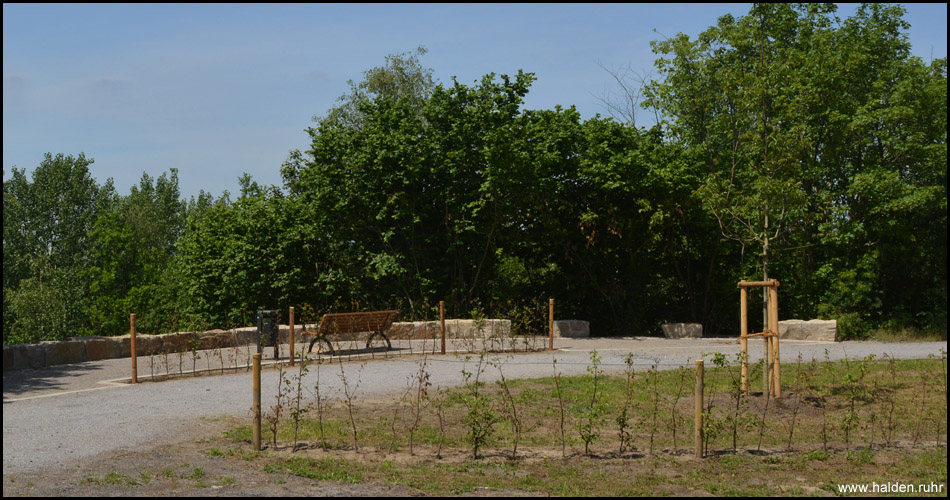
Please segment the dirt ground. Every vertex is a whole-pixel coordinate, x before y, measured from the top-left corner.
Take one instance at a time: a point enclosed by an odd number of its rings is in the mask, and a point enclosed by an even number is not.
[[[24,474],[3,475],[3,496],[103,496],[110,497],[133,496],[164,496],[179,497],[202,496],[420,496],[419,492],[383,484],[365,483],[319,482],[289,474],[265,472],[262,460],[248,461],[236,457],[214,456],[207,453],[211,436],[219,436],[230,426],[237,425],[235,421],[202,421],[191,436],[180,435],[150,449],[109,453],[83,460],[78,463]]]

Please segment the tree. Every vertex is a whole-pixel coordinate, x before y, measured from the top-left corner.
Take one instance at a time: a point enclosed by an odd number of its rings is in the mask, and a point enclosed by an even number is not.
[[[910,220],[918,221],[927,241],[944,241],[946,189],[946,61],[936,61],[928,68],[910,54],[902,8],[873,4],[860,7],[855,15],[841,23],[832,4],[795,5],[755,4],[745,17],[724,16],[694,41],[683,35],[653,44],[661,79],[647,87],[645,104],[662,110],[671,137],[704,159],[707,180],[697,194],[720,223],[723,236],[755,249],[761,256],[761,272],[766,279],[771,268],[781,269],[781,275],[800,277],[784,304],[796,315],[860,313],[863,320],[881,320],[881,314],[904,302],[918,313],[931,308],[895,288],[898,273],[920,276],[937,297],[945,296],[945,244],[936,243],[937,258],[914,247],[920,258],[889,260],[915,238]],[[881,207],[891,207],[889,223],[881,225]]]
[[[83,303],[88,285],[77,273],[87,262],[88,234],[98,214],[108,202],[112,187],[110,182],[101,188],[90,175],[88,166],[94,161],[81,154],[77,157],[46,154],[43,162],[33,170],[32,183],[27,179],[25,169],[12,168],[12,178],[4,181],[4,343],[51,338],[61,339],[85,330],[87,323]]]

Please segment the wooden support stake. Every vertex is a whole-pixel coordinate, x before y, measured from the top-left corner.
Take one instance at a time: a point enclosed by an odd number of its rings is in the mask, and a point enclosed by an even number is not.
[[[765,351],[762,360],[762,395],[768,398],[772,391],[772,370],[775,362],[772,358],[772,337],[766,334],[771,333],[769,329],[769,321],[767,321],[769,316],[768,311],[766,311],[766,324],[762,325],[762,338],[765,342]],[[768,289],[763,289],[762,294],[767,298],[769,293]]]
[[[699,358],[696,362],[695,403],[695,452],[696,458],[703,458],[703,409],[704,387],[704,367],[703,360]]]
[[[769,315],[770,329],[774,335],[772,339],[774,363],[774,367],[773,380],[774,384],[773,393],[776,398],[781,397],[780,359],[778,329],[778,306],[777,283],[769,287],[770,299],[770,308]]]
[[[552,297],[549,301],[549,350],[552,351],[554,350],[554,335],[553,331],[554,319],[554,300]]]
[[[261,357],[261,353],[255,353],[253,356],[252,387],[253,397],[252,401],[253,419],[253,446],[255,451],[261,451]]]
[[[294,336],[295,332],[294,317],[294,307],[289,307],[289,338],[290,360],[289,364],[292,368],[294,365]]]
[[[441,354],[445,354],[446,352],[445,322],[444,301],[440,301],[440,306],[439,304],[440,312],[440,320],[441,342]]]
[[[743,393],[748,394],[748,324],[747,305],[748,289],[744,287],[740,289],[740,330],[741,352],[741,389]]]
[[[137,384],[137,365],[136,342],[136,316],[133,312],[130,316],[130,337],[131,359],[131,368],[132,372],[131,381],[132,384]]]

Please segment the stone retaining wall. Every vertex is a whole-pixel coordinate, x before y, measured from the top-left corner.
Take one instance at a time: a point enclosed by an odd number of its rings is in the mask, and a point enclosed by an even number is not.
[[[23,344],[3,346],[3,371],[31,368],[42,368],[57,365],[126,357],[131,357],[131,345],[130,334],[116,337],[82,337],[61,341],[49,341],[36,344]],[[211,330],[203,333],[181,332],[158,335],[136,334],[136,350],[138,357],[167,352],[189,352],[193,347],[199,350],[256,344],[257,327],[245,327],[231,330]],[[511,322],[507,320],[486,319],[481,321],[457,319],[446,320],[446,336],[451,339],[466,338],[482,338],[487,339],[507,337],[511,332]],[[439,321],[394,323],[387,335],[392,339],[440,339],[440,326]],[[317,325],[295,325],[295,343],[309,342],[312,337],[300,334],[308,327],[313,329]],[[366,338],[366,333],[332,336],[331,340],[360,340]],[[279,325],[279,339],[282,344],[289,343],[289,325]]]

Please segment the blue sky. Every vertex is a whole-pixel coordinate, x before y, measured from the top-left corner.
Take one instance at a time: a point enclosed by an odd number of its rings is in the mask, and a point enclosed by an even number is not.
[[[347,80],[360,80],[364,70],[384,64],[385,55],[410,51],[423,44],[429,51],[421,60],[443,84],[454,78],[470,85],[486,73],[514,74],[521,68],[538,76],[526,99],[526,109],[542,109],[575,105],[585,119],[607,112],[599,98],[617,87],[604,67],[652,72],[654,58],[648,42],[682,32],[694,37],[726,13],[745,15],[750,4],[537,4],[519,5],[411,4],[287,5],[221,4],[68,5],[3,4],[3,169],[5,179],[12,167],[34,169],[48,152],[95,158],[91,173],[100,184],[111,176],[119,193],[126,194],[145,172],[154,177],[178,167],[181,192],[187,198],[203,190],[218,196],[225,190],[238,193],[238,177],[245,171],[261,184],[280,184],[279,168],[291,149],[306,149],[310,140],[304,131],[314,115],[321,116],[348,90]],[[906,17],[913,52],[925,60],[947,56],[947,4],[908,4]],[[846,4],[838,9],[842,19],[852,14],[855,6]]]

